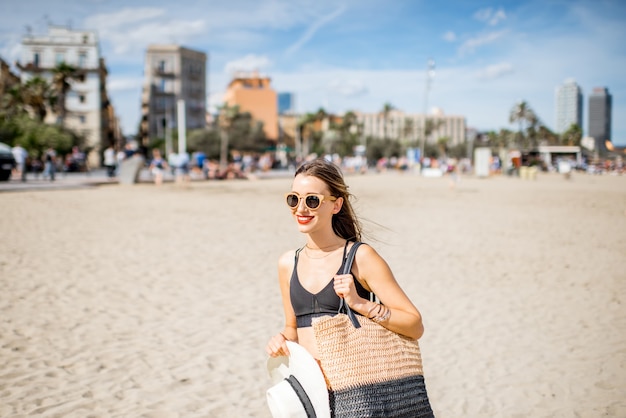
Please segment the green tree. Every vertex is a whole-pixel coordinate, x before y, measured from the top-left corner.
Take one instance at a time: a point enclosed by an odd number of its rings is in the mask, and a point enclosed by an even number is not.
[[[540,125],[538,128],[538,136],[540,141],[545,142],[550,145],[558,145],[561,141],[560,137],[544,125]]]
[[[70,65],[64,62],[60,62],[53,70],[53,85],[58,97],[57,106],[57,112],[59,125],[64,126],[67,111],[66,104],[67,93],[70,91],[71,87],[70,81],[78,79],[81,75],[76,67]]]
[[[444,157],[447,155],[448,145],[450,141],[450,137],[441,137],[437,139],[437,144],[439,148],[440,153],[439,156]]]
[[[575,145],[579,146],[581,142],[582,138],[582,131],[579,125],[575,124],[571,124],[569,128],[561,136],[561,143],[564,145],[571,145],[569,146]]]
[[[404,122],[402,129],[402,134],[404,142],[411,145],[411,146],[415,146],[416,144],[409,140],[413,137],[414,128],[415,128],[414,120],[411,118],[406,118],[405,117]]]
[[[15,128],[15,135],[12,143],[19,143],[28,151],[30,156],[37,158],[42,157],[46,149],[50,147],[54,149],[60,154],[68,153],[74,145],[78,145],[83,139],[72,132],[55,125],[48,125],[38,120],[24,114],[15,118],[13,121]]]
[[[525,140],[522,130],[525,125],[527,128],[536,126],[538,120],[536,115],[530,107],[526,101],[522,101],[514,105],[510,112],[509,117],[509,123],[518,123],[518,130],[517,143],[521,145],[523,144],[529,147]]]
[[[391,103],[387,102],[383,105],[383,107],[380,113],[382,115],[383,119],[383,138],[385,141],[388,137],[388,130],[389,118],[391,111],[395,109],[395,108]]]
[[[212,159],[220,159],[220,133],[218,130],[202,129],[190,131],[188,139],[188,147],[190,152],[199,151],[205,153],[206,157]]]
[[[333,152],[337,152],[340,156],[353,155],[355,146],[359,144],[361,133],[361,127],[354,112],[349,111],[344,114],[340,124],[332,125],[331,128],[337,132],[338,137]]]
[[[6,121],[26,112],[22,91],[22,86],[18,84],[8,89],[0,99],[0,118]]]
[[[40,77],[33,77],[24,84],[22,85],[21,90],[22,101],[26,107],[30,109],[33,114],[37,117],[39,121],[44,121],[48,108],[53,107],[56,103],[56,96],[50,84],[44,79]]]

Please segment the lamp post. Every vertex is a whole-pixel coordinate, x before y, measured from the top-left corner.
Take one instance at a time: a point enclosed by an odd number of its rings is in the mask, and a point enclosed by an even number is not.
[[[428,96],[430,88],[432,78],[434,78],[435,72],[435,63],[433,59],[429,57],[427,65],[426,82],[424,97],[424,119],[422,125],[422,134],[420,152],[420,157],[423,162],[426,136],[426,130],[428,107]],[[422,163],[420,166],[423,169]]]

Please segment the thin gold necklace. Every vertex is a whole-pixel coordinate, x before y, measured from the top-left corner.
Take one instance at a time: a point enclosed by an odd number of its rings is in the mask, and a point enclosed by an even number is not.
[[[319,257],[312,257],[309,252],[309,250],[312,248],[307,245],[305,245],[305,251],[304,251],[307,257],[311,259],[320,259],[325,258],[337,251],[337,250],[341,248],[341,246],[340,246],[334,250],[328,252],[324,255]],[[333,246],[328,246],[330,247],[323,247],[325,248],[329,248]]]
[[[312,250],[323,250],[325,249],[334,247],[339,245],[343,245],[343,243],[339,244],[333,244],[323,247],[316,247],[318,248],[311,247],[307,244],[304,246]]]

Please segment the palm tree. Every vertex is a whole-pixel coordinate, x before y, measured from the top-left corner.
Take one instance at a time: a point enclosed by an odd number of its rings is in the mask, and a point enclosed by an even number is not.
[[[219,107],[219,114],[220,138],[221,142],[220,151],[220,170],[223,171],[227,168],[228,162],[229,136],[231,128],[239,115],[239,105],[228,106],[228,104],[224,104]]]
[[[567,131],[562,134],[561,138],[561,142],[565,145],[580,145],[582,137],[582,131],[579,125],[575,124],[571,124]]]
[[[331,123],[331,129],[339,133],[335,139],[338,141],[337,152],[343,156],[351,154],[358,143],[360,138],[360,128],[356,114],[352,111],[347,111],[341,119],[340,123]]]
[[[518,143],[521,143],[523,138],[522,128],[525,123],[527,127],[535,126],[538,122],[538,118],[534,112],[530,107],[526,101],[522,101],[518,103],[511,109],[509,117],[509,122],[513,123],[517,122],[519,127],[518,132]]]
[[[393,105],[388,102],[386,102],[383,106],[383,108],[380,113],[383,117],[383,139],[385,140],[387,139],[387,135],[389,116],[390,112],[396,108]]]
[[[318,119],[318,115],[325,113],[321,107],[317,113],[307,113],[298,121],[297,128],[300,130],[301,134],[300,136],[302,143],[301,147],[302,157],[306,157],[310,153],[311,144],[313,141],[314,124]]]
[[[24,84],[21,89],[22,100],[25,106],[29,107],[38,119],[40,121],[44,121],[47,112],[48,106],[53,107],[56,102],[56,97],[49,83],[44,79],[40,77],[33,77]]]
[[[53,69],[53,85],[58,97],[58,120],[60,125],[64,127],[64,123],[66,115],[66,100],[67,94],[71,88],[70,80],[77,79],[80,75],[77,68],[63,62],[62,62]]]
[[[0,97],[0,115],[4,118],[10,119],[16,117],[21,113],[25,112],[24,106],[24,102],[22,92],[22,86],[18,84],[13,86],[6,91],[2,97]]]
[[[402,132],[403,138],[406,143],[410,143],[409,138],[413,137],[414,127],[414,120],[408,117],[404,119],[404,122]]]

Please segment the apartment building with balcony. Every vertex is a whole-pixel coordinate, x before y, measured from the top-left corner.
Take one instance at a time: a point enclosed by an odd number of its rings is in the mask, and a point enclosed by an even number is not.
[[[268,140],[277,141],[279,137],[278,116],[278,101],[276,91],[271,88],[271,78],[260,76],[257,72],[247,73],[240,72],[235,74],[228,86],[224,96],[224,102],[229,106],[238,105],[240,112],[249,112],[254,120],[263,122],[263,129]]]
[[[183,100],[185,104],[185,124],[187,130],[196,129],[202,129],[206,127],[206,104],[207,84],[206,76],[207,66],[207,53],[190,49],[177,45],[150,45],[146,51],[144,66],[144,83],[142,97],[142,119],[140,129],[140,136],[143,144],[147,145],[153,140],[166,137],[171,129],[178,128],[178,101]]]
[[[118,122],[108,96],[106,82],[108,74],[104,59],[100,54],[99,41],[96,32],[87,30],[75,30],[60,26],[49,26],[47,34],[41,35],[28,34],[23,37],[21,45],[21,61],[17,66],[21,71],[20,77],[22,83],[36,76],[43,78],[52,84],[55,68],[64,62],[76,70],[68,80],[70,88],[65,97],[65,116],[61,122],[55,109],[50,109],[46,117],[45,123],[60,123],[82,136],[85,141],[83,148],[87,151],[90,165],[97,166],[101,161],[101,152],[111,143],[115,145],[121,138]]]
[[[464,116],[452,115],[445,115],[441,110],[437,110],[431,114],[409,114],[397,109],[389,112],[386,117],[382,112],[370,113],[362,113],[356,112],[358,123],[363,126],[363,136],[368,137],[398,139],[404,143],[415,143],[422,139],[426,120],[432,121],[433,129],[426,139],[426,143],[436,143],[441,138],[449,138],[448,145],[453,146],[466,142],[466,120]]]

